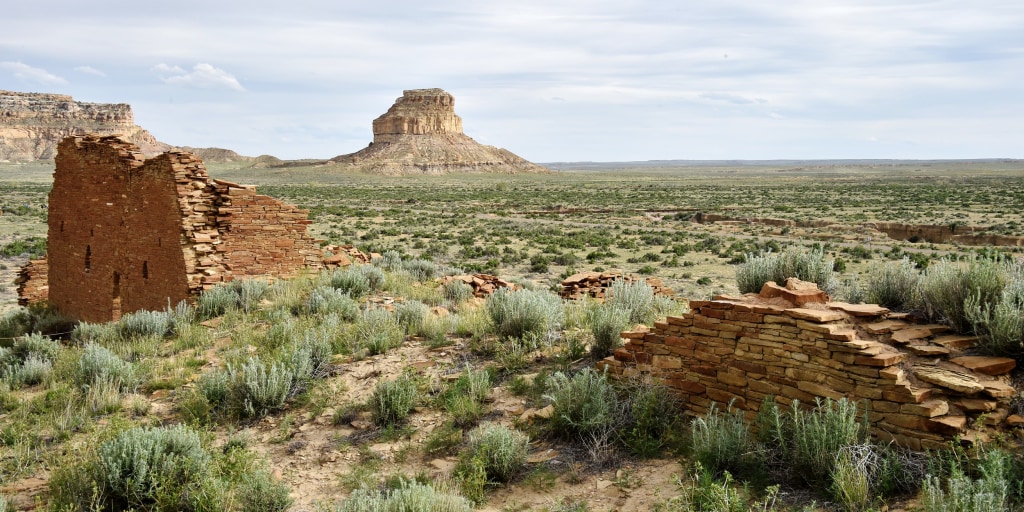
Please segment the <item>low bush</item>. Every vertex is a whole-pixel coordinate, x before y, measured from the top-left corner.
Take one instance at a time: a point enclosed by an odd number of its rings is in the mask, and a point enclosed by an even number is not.
[[[619,437],[621,441],[632,454],[646,458],[662,456],[667,448],[673,448],[679,444],[680,425],[679,414],[681,407],[672,391],[664,385],[635,381],[626,384],[620,394],[623,405],[622,409],[625,416]]]
[[[331,512],[471,512],[473,507],[470,501],[454,492],[436,489],[428,484],[423,484],[412,481],[404,481],[397,488],[385,490],[373,488],[361,488],[352,492],[346,500],[330,509]]]
[[[263,416],[282,407],[290,394],[295,376],[293,371],[286,363],[275,361],[264,363],[256,355],[239,365],[229,364],[227,368],[227,378],[229,389],[226,399],[226,406],[240,417],[250,418]]]
[[[473,297],[473,290],[471,286],[459,280],[454,280],[443,283],[442,287],[442,294],[447,303],[451,306],[455,307]]]
[[[564,319],[564,311],[561,299],[547,291],[513,290],[503,287],[489,297],[485,303],[485,309],[495,332],[502,336],[521,339],[528,334],[542,335],[561,326]]]
[[[550,376],[546,384],[548,392],[544,397],[551,402],[554,410],[548,422],[552,432],[562,436],[591,436],[614,428],[618,419],[619,400],[613,386],[608,381],[605,374],[587,367],[571,377],[559,371]]]
[[[364,310],[360,318],[349,330],[351,353],[358,354],[364,351],[371,355],[381,354],[402,344],[404,337],[403,331],[395,315],[382,307],[372,306]]]
[[[951,473],[945,480],[935,475],[928,475],[922,488],[921,503],[924,512],[992,512],[1009,510],[1010,484],[1010,470],[1009,455],[999,450],[992,450],[983,457],[979,465],[980,478],[972,479],[958,466],[953,467]]]
[[[693,460],[713,476],[717,477],[727,472],[744,478],[756,476],[761,468],[761,458],[757,444],[750,430],[750,426],[741,410],[734,410],[731,406],[723,413],[713,403],[705,416],[694,420],[691,425],[691,447]]]
[[[1007,283],[999,297],[994,304],[984,304],[981,293],[974,294],[965,299],[964,312],[973,329],[980,336],[979,350],[990,355],[1013,357],[1024,361],[1024,267],[1019,265],[1014,267]]]
[[[594,306],[588,310],[587,317],[594,339],[591,349],[591,355],[596,359],[601,359],[611,354],[615,349],[621,345],[621,332],[631,327],[629,311],[613,305],[607,304]]]
[[[116,330],[121,337],[128,339],[146,337],[156,337],[161,338],[172,333],[174,325],[172,312],[151,311],[141,310],[124,314],[116,323]]]
[[[419,334],[423,329],[425,321],[430,314],[430,308],[421,302],[416,300],[409,300],[404,302],[396,304],[394,309],[394,313],[397,318],[398,323],[403,329],[406,334]]]
[[[371,292],[381,290],[385,283],[385,276],[382,270],[372,265],[353,264],[344,269],[335,269],[324,274],[324,278],[329,285],[335,288],[347,293],[354,298],[362,297]]]
[[[319,286],[313,289],[305,303],[305,310],[312,314],[325,316],[331,314],[336,314],[343,320],[351,322],[356,320],[359,315],[359,307],[358,302],[351,298],[347,292],[328,286]]]
[[[897,261],[888,261],[872,266],[867,275],[867,283],[865,293],[866,302],[876,303],[896,311],[910,311],[918,302],[917,296],[918,286],[921,276],[914,263],[909,258],[905,257]]]
[[[649,324],[653,322],[656,311],[654,289],[644,281],[635,281],[615,280],[609,288],[606,306],[624,311],[628,317],[628,322],[634,324],[638,323]]]
[[[519,473],[524,465],[528,453],[529,439],[525,434],[505,426],[497,424],[488,424],[477,427],[468,434],[468,448],[463,454],[464,460],[481,460],[489,481],[508,482]]]
[[[973,325],[967,315],[966,303],[971,299],[977,309],[989,310],[999,304],[1004,289],[1016,272],[1012,265],[983,258],[976,258],[964,264],[943,259],[929,266],[920,282],[920,290],[922,306],[930,319],[944,322],[959,333],[969,333],[973,331]]]
[[[740,293],[758,293],[766,282],[773,281],[782,286],[787,278],[795,277],[801,280],[816,283],[820,289],[831,295],[835,295],[839,290],[839,282],[833,269],[833,261],[825,259],[824,251],[820,249],[808,249],[791,246],[781,253],[767,253],[759,255],[749,254],[745,263],[739,264],[736,269],[736,280]]]
[[[404,374],[392,380],[383,380],[378,382],[370,398],[369,403],[374,423],[380,426],[391,426],[403,422],[408,416],[418,398],[418,391],[415,383],[412,378]]]
[[[133,364],[122,359],[116,354],[107,348],[90,342],[84,348],[76,366],[74,374],[74,380],[79,386],[86,387],[91,385],[98,380],[106,380],[116,383],[121,390],[125,391],[134,387],[137,383],[135,368]]]

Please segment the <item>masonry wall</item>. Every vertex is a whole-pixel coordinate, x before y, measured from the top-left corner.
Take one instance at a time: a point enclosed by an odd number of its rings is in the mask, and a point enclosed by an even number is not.
[[[323,267],[318,243],[306,234],[308,212],[255,192],[251,187],[210,179],[200,158],[186,152],[168,152],[146,161],[136,146],[113,136],[89,136],[68,137],[59,146],[50,201],[47,260],[23,272],[19,290],[21,303],[46,300],[71,317],[89,321],[115,320],[123,313],[142,309],[159,310],[188,298],[216,284],[242,277],[291,275],[306,267]]]
[[[713,403],[721,409],[731,403],[753,417],[768,395],[785,408],[794,400],[810,406],[818,398],[847,398],[868,403],[871,428],[875,436],[915,449],[938,447],[957,434],[969,439],[983,435],[969,430],[976,420],[1000,426],[1009,413],[1009,398],[1015,393],[1006,375],[1016,365],[1012,359],[965,356],[961,353],[973,344],[974,338],[946,334],[942,325],[916,325],[903,315],[894,314],[879,306],[847,304],[816,299],[808,301],[770,282],[774,289],[754,295],[690,302],[691,313],[656,323],[652,329],[624,332],[625,346],[598,364],[613,376],[628,377],[647,375],[678,390],[692,414],[705,414]]]

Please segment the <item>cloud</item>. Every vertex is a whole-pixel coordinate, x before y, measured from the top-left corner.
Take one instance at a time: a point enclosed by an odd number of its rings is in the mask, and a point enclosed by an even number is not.
[[[82,73],[96,76],[101,77],[107,77],[106,73],[99,70],[90,66],[79,66],[74,68],[75,71]]]
[[[9,71],[15,77],[19,79],[45,85],[66,84],[67,80],[59,76],[53,74],[43,69],[30,66],[21,62],[2,61],[0,64],[0,69]]]
[[[217,68],[207,63],[199,63],[194,66],[191,72],[187,72],[178,66],[160,63],[150,69],[160,75],[160,80],[167,84],[203,88],[226,88],[238,91],[246,90],[235,77],[223,69]]]

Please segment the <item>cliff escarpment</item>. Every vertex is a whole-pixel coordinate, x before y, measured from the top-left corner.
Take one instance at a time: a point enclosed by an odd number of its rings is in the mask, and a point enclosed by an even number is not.
[[[55,157],[57,146],[65,137],[90,133],[102,135],[119,135],[136,145],[148,156],[158,154],[171,149],[169,145],[159,142],[148,132],[135,124],[131,106],[123,103],[111,104],[80,102],[67,95],[39,93],[25,93],[0,90],[0,161],[24,161],[51,160]]]

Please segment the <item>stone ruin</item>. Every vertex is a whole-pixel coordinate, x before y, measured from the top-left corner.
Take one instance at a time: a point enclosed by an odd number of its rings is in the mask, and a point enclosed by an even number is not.
[[[651,377],[679,391],[689,412],[704,415],[714,403],[720,411],[731,405],[752,419],[765,397],[771,396],[785,409],[796,399],[804,406],[813,405],[816,399],[847,399],[866,402],[871,430],[876,437],[916,450],[939,448],[956,436],[968,442],[985,440],[985,434],[973,428],[980,424],[994,427],[1023,425],[1024,417],[1011,414],[1010,400],[1016,392],[1007,375],[1017,364],[1010,358],[964,355],[977,341],[974,337],[949,334],[946,325],[916,324],[910,317],[879,306],[833,302],[813,284],[790,280],[785,287],[768,282],[759,294],[690,301],[690,313],[655,323],[653,328],[622,332],[627,343],[597,365],[618,378]]]
[[[255,192],[254,188],[209,178],[202,160],[187,152],[168,152],[146,160],[137,146],[116,136],[85,135],[65,138],[58,147],[53,187],[49,197],[48,248],[46,260],[34,260],[22,270],[18,280],[20,304],[47,300],[66,315],[79,320],[98,322],[114,320],[124,313],[145,309],[158,311],[222,282],[257,276],[290,276],[305,268],[323,268],[322,254],[317,241],[307,235],[308,212]]]
[[[642,281],[639,277],[629,276],[624,276],[621,270],[612,269],[601,272],[591,271],[579,272],[568,277],[561,282],[560,297],[567,299],[580,299],[584,297],[589,297],[601,301],[605,299],[612,284],[620,279],[629,282]],[[649,277],[642,280],[653,289],[655,296],[673,297],[674,291],[665,285],[659,278]]]
[[[526,173],[543,173],[549,170],[528,161],[504,149],[478,143],[463,133],[462,120],[454,111],[454,97],[441,88],[406,90],[387,112],[373,121],[373,141],[365,148],[355,153],[334,157],[330,162],[358,171],[389,175],[412,174],[445,174],[455,172]]]

